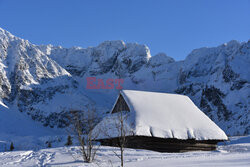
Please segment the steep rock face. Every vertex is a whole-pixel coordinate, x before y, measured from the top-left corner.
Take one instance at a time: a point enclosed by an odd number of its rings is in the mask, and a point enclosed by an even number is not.
[[[249,134],[249,130],[250,126],[249,121],[249,114],[250,80],[249,70],[250,56],[250,42],[244,43],[241,44],[235,41],[230,41],[229,43],[213,48],[203,48],[193,51],[185,60],[179,76],[179,82],[180,84],[175,92],[187,95],[192,98],[195,103],[212,119],[225,130],[229,134]]]
[[[176,61],[172,58],[170,57],[169,57],[164,53],[159,53],[157,54],[151,58],[149,64],[153,67],[157,67],[162,65],[172,63]]]
[[[214,121],[229,134],[233,135],[238,134],[250,134],[250,100],[250,77],[249,73],[250,59],[250,41],[243,43],[234,41],[212,48],[204,48],[196,49],[190,53],[184,61],[177,61],[163,53],[151,56],[148,46],[132,43],[125,44],[123,41],[107,41],[102,43],[96,47],[82,48],[78,47],[70,48],[57,47],[50,45],[37,46],[32,44],[25,40],[16,37],[4,30],[0,28],[0,96],[2,100],[10,106],[17,107],[19,111],[23,112],[31,116],[35,120],[41,121],[44,125],[52,127],[56,126],[64,128],[67,124],[67,114],[71,109],[84,110],[89,103],[95,106],[101,117],[107,113],[111,107],[119,91],[115,89],[107,90],[90,90],[86,89],[86,77],[94,77],[103,79],[112,78],[120,78],[124,79],[123,89],[131,89],[177,93],[188,95],[195,103],[199,107]]]
[[[67,49],[60,47],[47,46],[43,46],[43,50],[47,51],[47,55],[51,58],[57,62],[74,76],[82,76],[86,73],[89,73],[91,75],[100,75],[104,74],[108,72],[115,72],[119,71],[124,74],[128,73],[132,73],[139,70],[142,65],[146,64],[150,57],[150,53],[149,49],[145,45],[133,44],[126,44],[122,41],[107,41],[102,43],[96,47],[91,47],[86,49],[80,48],[73,48]],[[115,73],[119,76],[121,74]]]
[[[0,79],[1,99],[10,106],[17,107],[20,112],[24,112],[31,116],[32,119],[40,121],[46,125],[54,126],[53,122],[57,122],[60,120],[54,120],[50,119],[50,114],[54,112],[62,112],[65,107],[61,105],[53,108],[49,108],[46,106],[53,106],[53,104],[59,103],[63,104],[63,99],[60,103],[58,101],[65,96],[70,96],[70,92],[77,88],[77,83],[67,71],[50,58],[36,46],[25,40],[15,37],[6,31],[1,29],[0,30],[0,50],[1,54],[0,59]],[[60,126],[64,126],[59,124],[55,124]]]

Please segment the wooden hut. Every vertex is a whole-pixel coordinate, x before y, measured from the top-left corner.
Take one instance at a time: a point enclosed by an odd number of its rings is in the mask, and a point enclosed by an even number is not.
[[[120,93],[112,109],[110,114],[106,117],[94,128],[94,132],[99,134],[98,139],[102,145],[113,146],[119,146],[121,135],[121,125],[124,130],[124,135],[126,139],[125,147],[129,148],[144,149],[152,150],[162,152],[182,152],[200,150],[206,151],[215,150],[218,142],[224,141],[228,139],[225,133],[211,120],[191,101],[189,97],[182,95],[163,93],[128,90],[122,90]],[[124,116],[121,124],[121,116]]]

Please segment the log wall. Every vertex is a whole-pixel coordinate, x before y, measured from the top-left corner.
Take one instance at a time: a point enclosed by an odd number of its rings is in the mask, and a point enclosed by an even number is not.
[[[126,137],[126,148],[144,149],[156,151],[161,152],[180,152],[195,151],[199,150],[204,151],[209,151],[216,150],[217,144],[217,143],[221,141],[222,140],[200,140],[202,141],[192,139],[182,140],[176,139],[172,139],[168,138],[168,139],[152,137],[142,136],[130,136]],[[119,138],[112,138],[110,139],[103,139],[99,140],[101,143],[101,145],[112,146],[118,147],[119,145]]]

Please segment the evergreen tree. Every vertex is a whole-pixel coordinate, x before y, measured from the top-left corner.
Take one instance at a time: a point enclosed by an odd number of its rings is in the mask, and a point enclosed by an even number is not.
[[[12,141],[10,147],[10,151],[13,151],[14,150],[14,146]]]
[[[68,146],[72,145],[72,139],[70,135],[67,137],[67,143],[64,145]]]
[[[51,142],[48,142],[48,148],[51,148],[52,147]]]

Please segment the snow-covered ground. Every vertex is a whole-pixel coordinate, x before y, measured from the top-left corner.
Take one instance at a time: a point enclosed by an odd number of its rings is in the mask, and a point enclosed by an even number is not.
[[[160,153],[151,151],[135,149],[125,149],[125,166],[137,167],[158,166],[169,166],[173,167],[177,166],[190,167],[198,166],[215,167],[219,166],[244,167],[250,167],[250,136],[246,137],[235,137],[231,138],[231,142],[227,143],[223,143],[219,145],[217,151],[205,152],[172,153]],[[113,147],[101,147],[97,154],[95,162],[89,164],[82,161],[79,150],[77,146],[70,147],[62,147],[43,149],[36,151],[29,150],[27,151],[0,152],[0,167],[15,166],[21,166],[19,167],[28,166],[87,166],[91,167],[98,166],[111,166],[115,167],[120,165],[119,159],[115,156],[114,151],[118,151],[118,149]]]

